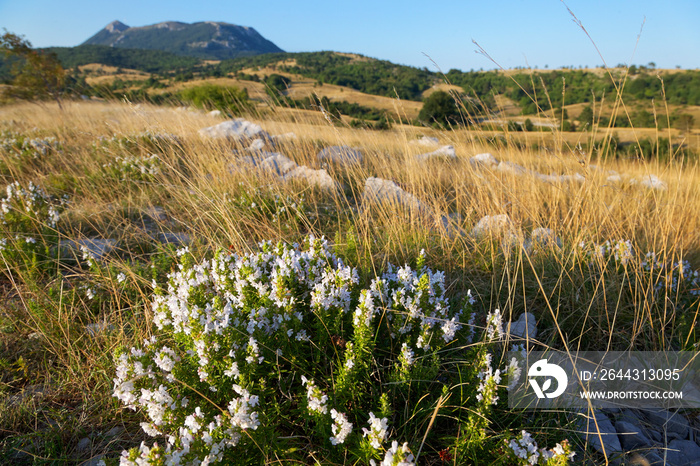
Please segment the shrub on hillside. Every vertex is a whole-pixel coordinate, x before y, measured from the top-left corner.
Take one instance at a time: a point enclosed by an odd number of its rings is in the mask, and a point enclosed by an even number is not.
[[[457,124],[459,121],[460,114],[453,96],[446,92],[437,90],[424,99],[424,104],[419,114],[418,119],[428,124],[447,127]]]
[[[179,98],[185,102],[196,107],[208,109],[212,110],[217,109],[230,115],[239,115],[251,106],[247,90],[234,87],[228,87],[212,84],[204,84],[199,86],[189,87],[184,89],[178,93]]]

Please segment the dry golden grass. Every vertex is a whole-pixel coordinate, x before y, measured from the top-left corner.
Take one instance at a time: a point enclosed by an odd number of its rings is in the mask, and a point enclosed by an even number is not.
[[[297,241],[306,234],[325,235],[346,258],[368,276],[384,269],[387,262],[401,264],[413,261],[421,249],[426,249],[428,265],[447,272],[450,294],[461,298],[471,288],[481,312],[499,307],[508,319],[530,310],[537,318],[540,344],[575,349],[664,349],[694,341],[694,333],[679,325],[680,311],[669,289],[661,305],[648,290],[655,285],[632,267],[621,273],[611,262],[585,269],[576,247],[581,241],[631,240],[637,252],[653,251],[667,261],[690,260],[693,265],[700,263],[700,173],[696,162],[663,162],[625,159],[597,160],[574,149],[576,143],[605,138],[606,134],[516,133],[502,145],[492,146],[486,139],[497,133],[459,128],[449,132],[395,123],[389,131],[371,131],[330,124],[319,112],[264,107],[246,117],[273,135],[294,132],[297,138],[283,141],[274,149],[300,164],[327,170],[343,189],[329,194],[302,183],[288,183],[242,164],[234,152],[246,149],[244,144],[201,138],[197,130],[223,121],[202,111],[190,111],[140,104],[66,101],[62,112],[54,105],[17,104],[0,108],[0,130],[58,138],[63,147],[61,155],[21,165],[10,164],[1,181],[33,181],[55,194],[69,194],[72,200],[58,227],[62,238],[98,237],[118,239],[119,255],[108,260],[111,272],[91,277],[111,298],[98,312],[77,298],[65,303],[28,280],[2,284],[9,311],[0,313],[0,323],[10,322],[13,329],[0,348],[0,356],[22,354],[34,374],[17,378],[0,399],[9,416],[0,427],[24,435],[32,422],[45,436],[53,427],[43,418],[50,409],[82,406],[81,414],[63,426],[64,458],[76,459],[72,446],[97,425],[103,432],[123,423],[127,432],[99,450],[116,456],[122,448],[139,444],[138,420],[109,402],[114,367],[110,355],[117,346],[134,346],[150,334],[149,283],[135,272],[135,264],[156,260],[168,252],[150,250],[143,219],[149,208],[161,207],[169,219],[155,222],[159,231],[187,232],[193,240],[191,248],[198,258],[219,247],[247,253],[261,240]],[[131,150],[136,156],[158,151],[164,171],[149,182],[125,182],[105,175],[103,165],[126,153],[113,145],[107,150],[94,150],[100,138],[129,137],[136,141],[143,132],[173,134],[177,140],[155,148],[141,143]],[[481,217],[507,213],[523,240],[536,227],[550,228],[562,241],[564,247],[543,256],[503,247],[499,240],[478,242],[468,234]],[[363,202],[362,192],[367,177],[390,179],[422,202],[429,214]],[[543,174],[583,174],[585,182],[545,183],[530,175],[516,175],[472,166],[469,157],[483,152]],[[279,223],[231,200],[244,196],[270,201],[277,194],[288,209],[303,200],[303,210]],[[19,387],[42,383],[57,393],[31,415],[8,402]],[[347,167],[321,164],[315,154],[331,144],[361,148],[363,163]],[[455,147],[458,159],[417,162],[414,156],[434,149],[412,143],[422,136],[430,136]],[[92,339],[85,336],[84,325],[96,322],[112,325],[117,331]],[[667,184],[667,190],[652,190],[628,181],[655,174]],[[114,277],[118,271],[125,273],[140,292],[126,298]],[[72,281],[87,272],[75,270],[44,286],[61,284],[69,291]],[[523,137],[550,149],[523,148],[514,143]],[[628,180],[616,184],[607,180],[607,169],[619,172]],[[691,322],[698,322],[698,306],[684,310]],[[27,302],[47,303],[41,314],[28,308]],[[441,226],[441,216],[451,216],[449,231]],[[33,343],[28,334],[43,334],[41,343]]]

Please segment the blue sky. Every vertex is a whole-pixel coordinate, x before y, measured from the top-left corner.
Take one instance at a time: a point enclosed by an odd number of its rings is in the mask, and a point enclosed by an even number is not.
[[[141,26],[169,20],[188,22],[203,21],[222,21],[252,27],[284,50],[292,52],[328,50],[357,53],[398,63],[436,70],[434,62],[444,71],[454,68],[465,70],[496,68],[494,63],[476,51],[475,40],[499,64],[505,68],[524,67],[596,66],[604,63],[590,40],[568,12],[566,5],[575,13],[594,41],[608,65],[623,63],[646,64],[653,61],[659,67],[700,68],[700,0],[565,0],[529,0],[395,1],[304,1],[228,0],[224,1],[140,0],[0,0],[0,27],[25,36],[35,46],[73,46],[81,43],[113,20],[119,20],[130,26]]]

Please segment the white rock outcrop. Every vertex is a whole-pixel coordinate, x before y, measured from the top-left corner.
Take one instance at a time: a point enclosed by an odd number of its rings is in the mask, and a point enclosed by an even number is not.
[[[452,145],[445,145],[432,152],[415,155],[415,159],[419,161],[424,161],[432,159],[440,158],[445,159],[443,158],[452,159],[456,159],[456,151]]]
[[[411,194],[405,191],[392,181],[380,178],[371,177],[366,179],[363,194],[363,202],[373,202],[398,206],[422,212],[428,212],[427,207],[417,198]]]
[[[472,156],[469,160],[471,165],[476,168],[483,167],[487,167],[491,168],[499,165],[499,161],[490,153],[482,153]]]
[[[316,170],[305,166],[299,166],[284,175],[284,180],[301,180],[309,184],[317,187],[326,191],[334,192],[338,190],[338,185],[332,178],[325,169]]]
[[[509,330],[510,335],[515,338],[532,339],[536,338],[537,334],[536,317],[531,313],[525,312],[516,320],[511,322]]]
[[[235,118],[237,119],[225,121],[216,125],[198,130],[199,136],[217,139],[245,140],[260,139],[267,140],[271,137],[258,125],[242,118]]]
[[[363,159],[363,155],[359,150],[346,146],[331,146],[325,148],[317,154],[318,160],[322,162],[329,162],[342,165],[352,165],[361,163]]]

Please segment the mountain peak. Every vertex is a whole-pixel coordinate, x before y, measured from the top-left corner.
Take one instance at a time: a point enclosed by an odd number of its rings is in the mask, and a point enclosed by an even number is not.
[[[253,28],[222,22],[205,21],[191,24],[177,21],[167,21],[146,26],[130,27],[118,21],[114,21],[83,43],[89,45],[104,45],[123,48],[160,50],[180,55],[219,60],[276,52],[283,52],[280,48],[262,36]]]
[[[129,26],[128,26],[121,22],[117,20],[115,20],[107,25],[104,29],[110,32],[111,33],[119,33],[129,29]]]

